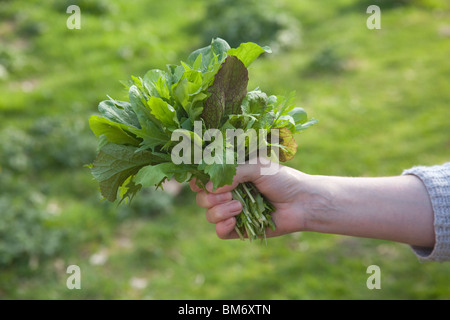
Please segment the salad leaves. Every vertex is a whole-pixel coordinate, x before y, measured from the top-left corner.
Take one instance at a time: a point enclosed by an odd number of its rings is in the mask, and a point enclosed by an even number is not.
[[[293,94],[289,97],[269,95],[258,89],[247,91],[249,78],[248,67],[262,54],[271,52],[270,48],[251,43],[242,43],[238,48],[231,48],[225,40],[216,37],[208,47],[197,49],[178,65],[167,65],[165,70],[151,69],[142,77],[133,76],[127,85],[129,101],[118,101],[112,98],[99,103],[97,115],[92,115],[89,120],[90,128],[98,139],[98,156],[90,166],[93,177],[98,181],[102,196],[109,201],[131,200],[141,188],[153,186],[160,187],[165,180],[174,178],[181,183],[195,178],[201,187],[211,180],[215,188],[232,183],[238,163],[238,153],[229,146],[234,144],[226,136],[227,130],[242,129],[244,133],[262,129],[269,133],[273,129],[278,130],[278,144],[271,143],[270,136],[256,137],[259,148],[279,147],[279,161],[286,161],[293,158],[297,150],[294,135],[314,124],[316,120],[308,120],[305,110],[295,106]],[[274,227],[270,214],[273,208],[251,183],[238,185],[233,196],[244,204],[244,210],[238,218],[236,229],[243,239],[245,235],[251,239],[265,236],[265,228]],[[252,150],[244,136],[240,144],[245,146],[245,160],[249,159]],[[184,161],[175,160],[173,156],[178,153]]]

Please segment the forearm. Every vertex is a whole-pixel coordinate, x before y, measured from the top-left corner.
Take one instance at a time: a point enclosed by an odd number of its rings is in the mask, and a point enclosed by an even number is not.
[[[322,188],[321,192],[312,197],[306,203],[306,229],[312,231],[362,237],[382,239],[406,243],[412,245],[427,247],[432,247],[434,243],[433,210],[427,192],[421,181],[413,176],[404,176],[380,178],[352,178],[316,176],[313,183],[318,188]]]

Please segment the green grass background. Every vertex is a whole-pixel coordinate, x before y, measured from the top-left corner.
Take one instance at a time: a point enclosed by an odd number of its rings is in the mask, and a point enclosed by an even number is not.
[[[0,207],[0,234],[8,236],[8,230],[28,230],[17,244],[17,254],[8,262],[0,266],[0,299],[450,299],[450,265],[446,263],[420,263],[408,246],[384,241],[323,234],[299,233],[269,239],[267,244],[220,240],[195,203],[195,197],[186,186],[178,197],[147,190],[131,206],[121,207],[101,201],[96,183],[84,165],[95,157],[96,142],[87,125],[88,117],[96,112],[97,104],[108,95],[121,100],[126,94],[120,82],[186,58],[191,51],[207,44],[201,27],[206,20],[206,0],[144,1],[16,1],[0,0],[0,19],[0,181],[5,205]],[[296,156],[288,165],[311,174],[358,176],[395,176],[411,166],[440,164],[450,159],[450,5],[445,1],[359,1],[355,0],[321,1],[272,1],[277,10],[288,14],[300,23],[301,44],[293,48],[280,49],[254,63],[249,70],[250,88],[258,86],[270,94],[286,94],[295,90],[298,104],[320,123],[296,138],[300,147]],[[79,3],[81,10],[81,30],[69,30],[66,25],[68,5]],[[381,30],[368,30],[366,7],[375,3],[381,7]],[[81,267],[81,290],[68,290],[66,268],[73,264]],[[381,268],[381,290],[368,290],[366,268],[374,264]],[[41,208],[43,218],[34,223],[21,219],[34,207]],[[19,212],[13,221],[6,218],[9,211]],[[55,234],[57,240],[42,248],[50,236]],[[34,230],[41,226],[39,242]],[[4,237],[0,246],[11,245]]]

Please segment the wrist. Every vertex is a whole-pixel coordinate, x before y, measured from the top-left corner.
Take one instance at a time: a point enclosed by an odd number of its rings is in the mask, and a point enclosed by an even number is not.
[[[332,214],[336,209],[337,205],[336,200],[336,193],[338,188],[334,179],[328,176],[310,175],[303,174],[300,179],[297,201],[296,205],[298,214],[303,217],[303,225],[300,231],[325,232],[327,234],[332,226]]]

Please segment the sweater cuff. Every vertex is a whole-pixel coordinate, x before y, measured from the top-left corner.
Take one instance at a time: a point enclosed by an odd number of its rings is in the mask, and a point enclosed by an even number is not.
[[[427,190],[430,198],[434,215],[435,243],[434,248],[427,248],[415,246],[410,246],[421,261],[450,261],[450,162],[443,165],[429,167],[419,166],[403,171],[402,175],[414,175],[421,179]]]

